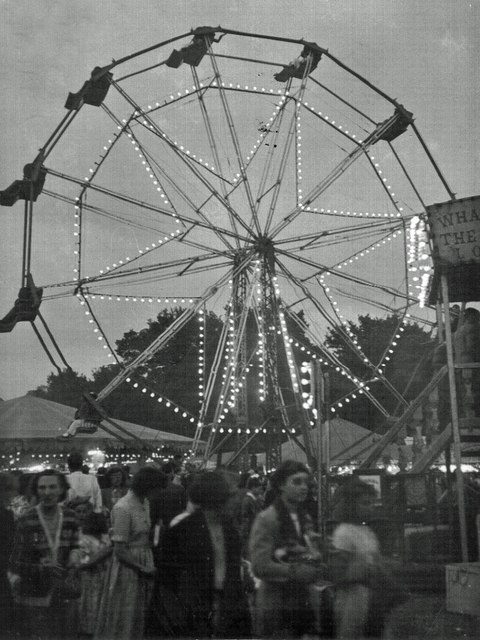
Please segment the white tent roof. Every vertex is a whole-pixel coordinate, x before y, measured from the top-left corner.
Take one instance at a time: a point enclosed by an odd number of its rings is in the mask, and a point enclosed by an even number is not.
[[[0,403],[0,441],[5,447],[8,443],[34,446],[47,445],[59,450],[66,446],[70,449],[74,443],[82,447],[123,446],[124,443],[100,428],[95,434],[78,434],[72,439],[64,442],[58,441],[57,437],[64,432],[74,417],[75,408],[30,395],[26,395]],[[130,433],[130,437],[119,431],[105,421],[105,426],[110,430],[133,444],[135,436],[149,443],[159,447],[165,444],[187,447],[192,443],[191,438],[150,428],[121,420],[114,421]]]
[[[330,460],[332,465],[339,465],[347,462],[351,460],[361,460],[365,459],[375,443],[380,439],[380,436],[352,422],[339,418],[335,418],[330,421]],[[293,459],[302,462],[307,462],[305,453],[292,439],[282,445],[281,455],[283,460],[288,459]],[[316,450],[318,437],[318,428],[311,431],[313,449]],[[265,454],[258,454],[257,461],[262,465],[265,459]],[[303,445],[303,436],[299,436],[298,439]],[[323,425],[324,439],[325,437],[325,425]]]

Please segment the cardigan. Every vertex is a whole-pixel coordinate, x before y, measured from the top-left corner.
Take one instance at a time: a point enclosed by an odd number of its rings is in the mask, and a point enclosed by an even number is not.
[[[20,576],[20,595],[25,596],[41,597],[47,595],[53,585],[50,569],[45,567],[41,564],[42,559],[50,556],[50,548],[44,531],[35,508],[32,508],[19,518],[17,524],[11,561],[11,572]],[[74,511],[67,509],[63,509],[63,520],[58,549],[58,562],[61,566],[66,567],[72,550],[78,547],[79,537],[79,531]]]

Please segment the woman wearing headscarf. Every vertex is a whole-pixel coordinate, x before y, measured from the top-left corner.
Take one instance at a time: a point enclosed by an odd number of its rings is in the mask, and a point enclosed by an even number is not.
[[[315,548],[317,536],[314,531],[313,522],[305,507],[309,489],[310,475],[306,466],[294,460],[285,460],[271,476],[270,481],[275,497],[271,505],[257,516],[252,528],[249,544],[249,551],[253,573],[260,581],[256,596],[256,618],[260,635],[264,637],[284,637],[295,638],[314,632],[315,618],[311,603],[310,587],[322,576],[319,564],[320,555]]]

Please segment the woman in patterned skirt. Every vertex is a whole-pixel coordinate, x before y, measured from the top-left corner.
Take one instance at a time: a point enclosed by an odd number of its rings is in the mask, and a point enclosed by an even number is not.
[[[145,622],[145,613],[150,600],[155,570],[149,535],[151,527],[149,512],[148,496],[153,490],[166,485],[166,476],[157,469],[146,467],[139,470],[133,479],[129,492],[115,504],[112,511],[112,528],[113,558],[107,574],[99,608],[95,638],[121,639],[142,638]]]

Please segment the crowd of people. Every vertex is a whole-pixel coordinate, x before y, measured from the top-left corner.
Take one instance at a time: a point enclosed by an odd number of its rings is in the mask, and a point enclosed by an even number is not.
[[[373,498],[371,486],[355,478],[344,484],[336,496],[332,534],[326,543],[319,532],[310,470],[298,461],[286,460],[267,478],[253,471],[241,477],[223,469],[182,474],[176,462],[167,462],[162,469],[152,466],[141,467],[131,478],[121,466],[112,466],[104,477],[108,485],[100,487],[95,475],[81,472],[83,462],[79,453],[69,455],[69,474],[49,468],[33,476],[29,489],[19,501],[17,480],[12,474],[0,473],[0,552],[0,612],[11,637],[26,638],[191,638],[259,638],[332,637],[345,638],[382,637],[388,613],[403,597],[382,558],[376,536],[366,524]]]

